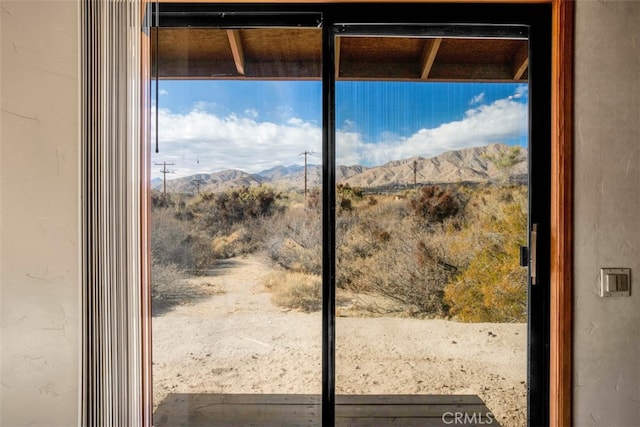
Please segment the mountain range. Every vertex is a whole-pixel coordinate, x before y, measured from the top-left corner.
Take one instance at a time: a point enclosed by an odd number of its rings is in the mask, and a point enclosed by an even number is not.
[[[415,184],[466,182],[483,182],[510,179],[522,180],[526,178],[528,166],[526,150],[499,143],[483,146],[449,151],[434,157],[415,157],[391,161],[379,166],[369,167],[360,165],[346,166],[336,166],[336,182],[362,188],[396,188],[410,186]],[[177,192],[192,193],[196,191],[196,183],[199,183],[200,191],[209,192],[224,191],[234,187],[258,185],[267,183],[279,188],[300,189],[304,188],[304,165],[278,166],[254,174],[232,169],[214,173],[202,173],[175,179],[168,179],[166,183],[168,192]],[[307,182],[308,188],[320,187],[322,182],[322,165],[307,165]],[[163,183],[161,178],[157,178],[152,181],[152,189],[162,191]]]

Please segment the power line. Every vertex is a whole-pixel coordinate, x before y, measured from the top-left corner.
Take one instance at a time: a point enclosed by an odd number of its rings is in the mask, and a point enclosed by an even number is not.
[[[166,168],[168,167],[166,166],[174,165],[174,163],[170,163],[164,162],[162,163],[153,163],[156,165],[162,165],[163,167],[164,168],[159,171],[164,174],[163,175],[163,195],[166,196],[166,175],[169,173],[174,173]]]
[[[200,178],[196,178],[191,181],[193,183],[194,183],[197,189],[197,194],[199,195],[200,186],[205,183],[205,180],[204,180]]]
[[[304,155],[304,193],[305,201],[306,203],[307,195],[307,156],[313,154],[313,153],[314,152],[305,150],[305,151],[299,154],[300,156]]]
[[[414,160],[411,167],[413,171],[413,185],[415,190],[417,187],[417,176],[419,173],[421,177],[424,178],[424,177],[425,176],[418,172],[418,160]]]
[[[413,163],[413,173],[414,189],[418,188],[417,187],[417,160],[414,160]]]

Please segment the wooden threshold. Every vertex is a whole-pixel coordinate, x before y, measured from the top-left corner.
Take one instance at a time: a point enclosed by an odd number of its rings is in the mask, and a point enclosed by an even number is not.
[[[321,426],[321,396],[306,394],[185,394],[177,393],[168,395],[159,405],[154,415],[154,427],[179,426],[208,427],[221,426],[229,427],[238,426]],[[336,395],[336,426],[408,426],[447,426],[456,422],[471,425],[490,424],[495,427],[499,425],[483,401],[476,395]]]

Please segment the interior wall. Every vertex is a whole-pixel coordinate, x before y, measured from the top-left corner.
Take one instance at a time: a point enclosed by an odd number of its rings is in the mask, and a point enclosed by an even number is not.
[[[575,90],[575,188],[574,375],[574,425],[634,426],[640,422],[640,131],[640,1],[604,1],[580,0],[576,3]],[[599,271],[600,267],[628,267],[632,269],[631,297],[622,298],[599,298]]]
[[[79,243],[78,48],[78,3],[73,0],[56,1],[2,0],[0,4],[0,97],[2,111],[0,121],[0,380],[0,426],[69,426],[78,424],[78,382],[81,327],[79,320]]]

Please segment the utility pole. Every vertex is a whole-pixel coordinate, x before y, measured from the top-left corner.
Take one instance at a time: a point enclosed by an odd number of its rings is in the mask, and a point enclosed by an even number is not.
[[[417,160],[414,160],[413,163],[413,168],[414,186],[414,191],[417,187]]]
[[[426,178],[418,171],[418,160],[414,160],[411,166],[408,166],[412,169],[413,173],[413,182],[414,190],[417,189],[417,175],[420,174],[422,178]]]
[[[197,193],[198,195],[200,194],[199,191],[201,185],[205,183],[205,181],[204,180],[200,178],[197,178],[192,180],[192,183],[194,183],[197,189]]]
[[[305,160],[304,167],[304,193],[305,201],[306,203],[307,195],[307,156],[311,154],[313,154],[313,152],[304,150],[305,151],[299,154],[300,156],[304,155],[304,162]]]
[[[166,176],[168,173],[172,173],[173,172],[169,170],[168,171],[167,166],[174,165],[174,163],[167,163],[166,161],[162,163],[153,163],[156,165],[162,165],[163,167],[164,168],[159,171],[164,174],[163,175],[163,196],[166,196]]]

